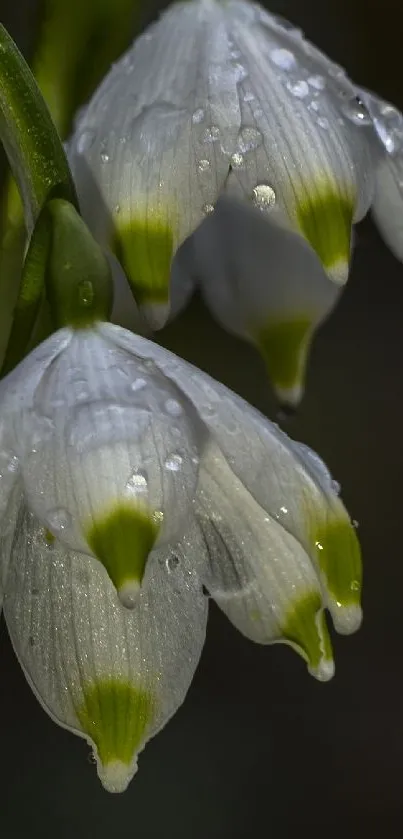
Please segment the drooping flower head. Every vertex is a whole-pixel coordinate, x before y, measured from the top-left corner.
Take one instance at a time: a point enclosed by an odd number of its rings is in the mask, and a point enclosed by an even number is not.
[[[57,722],[86,738],[94,749],[99,777],[108,791],[123,791],[136,771],[138,753],[182,703],[199,659],[205,636],[207,601],[202,586],[245,636],[261,644],[287,642],[304,658],[311,673],[322,682],[332,677],[335,668],[323,609],[329,609],[338,632],[351,633],[360,625],[361,560],[357,536],[327,469],[314,452],[294,442],[235,394],[162,348],[119,327],[101,323],[92,327],[60,330],[25,359],[0,385],[2,480],[0,486],[1,533],[0,596],[13,645],[29,681],[45,709]]]
[[[332,311],[349,271],[352,225],[363,217],[372,203],[377,165],[386,155],[384,121],[376,121],[365,97],[340,68],[304,39],[298,30],[246,0],[197,0],[172,6],[110,72],[80,120],[70,146],[70,157],[86,218],[96,236],[117,253],[129,277],[136,299],[153,328],[161,326],[185,304],[192,287],[183,275],[197,277],[210,307],[225,327],[253,342],[264,356],[274,386],[283,401],[296,404],[302,394],[307,354],[316,326]],[[191,250],[179,269],[172,260],[181,244],[196,231]]]

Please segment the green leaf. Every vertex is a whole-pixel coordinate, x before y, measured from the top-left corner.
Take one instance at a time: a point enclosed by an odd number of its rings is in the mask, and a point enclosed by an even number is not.
[[[5,148],[14,176],[17,181],[24,204],[26,227],[31,230],[40,211],[48,199],[54,196],[62,197],[78,206],[75,189],[62,144],[43,98],[28,66],[4,27],[0,23],[0,136]]]

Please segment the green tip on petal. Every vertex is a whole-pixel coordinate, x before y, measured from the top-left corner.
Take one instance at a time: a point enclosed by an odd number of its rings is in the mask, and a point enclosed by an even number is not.
[[[320,593],[312,592],[301,597],[292,604],[287,613],[285,620],[282,624],[282,633],[284,637],[284,641],[288,643],[307,661],[309,672],[320,681],[328,681],[334,674],[334,665],[331,644],[327,628]]]
[[[84,703],[75,710],[83,730],[95,746],[99,778],[106,789],[111,792],[124,792],[137,769],[137,755],[144,742],[144,736],[153,718],[154,710],[154,702],[150,693],[137,688],[124,680],[107,679],[94,682],[84,687]]]
[[[134,607],[145,569],[147,558],[154,545],[158,534],[159,526],[151,514],[144,509],[140,509],[132,505],[127,504],[118,506],[111,510],[91,520],[91,524],[86,533],[87,542],[92,551],[104,566],[117,591],[122,604],[128,608]]]
[[[152,216],[143,218],[138,217],[124,223],[119,220],[116,227],[116,232],[113,248],[127,274],[136,302],[143,307],[161,307],[166,313],[169,305],[169,286],[172,260],[174,248],[172,228],[164,221]]]
[[[338,280],[340,272],[334,269],[341,265],[348,266],[350,258],[352,222],[354,210],[354,198],[340,195],[331,185],[325,185],[316,187],[310,192],[309,196],[298,202],[297,217],[301,231],[316,252],[325,268]],[[343,283],[346,279],[346,270],[341,274]]]
[[[312,319],[307,316],[285,320],[269,322],[253,336],[265,363],[271,381],[277,395],[282,404],[296,406],[302,397],[308,351],[312,330]]]
[[[362,570],[360,546],[355,529],[346,514],[330,519],[323,523],[317,523],[311,527],[311,538],[315,546],[317,562],[324,578],[329,600],[329,606],[336,630],[343,634],[349,634],[357,630],[361,624],[362,614],[360,603],[362,580]]]

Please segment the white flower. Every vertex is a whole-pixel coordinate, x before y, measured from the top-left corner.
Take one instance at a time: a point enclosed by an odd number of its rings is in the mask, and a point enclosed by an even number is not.
[[[137,767],[137,754],[183,702],[204,642],[207,602],[202,592],[203,584],[239,630],[258,643],[286,642],[301,654],[313,675],[324,681],[333,675],[333,658],[323,610],[328,607],[337,630],[348,634],[360,626],[361,560],[356,534],[328,471],[316,454],[290,439],[235,394],[164,349],[117,326],[101,323],[89,329],[62,329],[29,355],[0,385],[0,533],[0,598],[14,647],[32,688],[45,708],[56,722],[85,737],[93,746],[101,781],[111,792],[125,789]]]
[[[315,329],[331,311],[348,276],[352,225],[364,216],[372,203],[377,165],[385,158],[391,143],[383,118],[374,116],[365,95],[350,82],[342,70],[303,38],[300,32],[246,0],[195,0],[172,6],[110,72],[80,120],[70,146],[70,157],[85,217],[96,236],[118,254],[127,273],[138,303],[153,327],[162,326],[169,314],[171,292],[171,317],[185,304],[197,276],[210,307],[225,327],[253,342],[264,355],[274,387],[283,401],[295,404],[302,394],[307,355]],[[171,261],[180,245],[197,230],[187,258],[174,267],[170,282]]]

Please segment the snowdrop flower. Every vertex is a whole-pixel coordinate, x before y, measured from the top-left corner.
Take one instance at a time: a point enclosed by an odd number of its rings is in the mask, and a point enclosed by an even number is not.
[[[100,241],[114,250],[124,266],[139,306],[153,328],[159,328],[185,305],[197,276],[210,308],[225,327],[253,342],[263,354],[273,384],[281,400],[295,405],[302,395],[307,355],[316,328],[334,307],[349,271],[352,225],[364,217],[373,200],[376,168],[388,153],[384,115],[376,120],[361,91],[351,83],[342,70],[302,37],[301,32],[246,0],[195,0],[172,6],[155,25],[148,29],[110,72],[80,120],[70,146],[70,157],[85,218]],[[179,247],[192,234],[191,257],[172,262]]]
[[[117,326],[101,322],[81,329],[62,328],[34,351],[0,385],[1,430],[0,439],[0,598],[14,648],[35,694],[55,721],[91,742],[101,781],[109,791],[123,791],[136,771],[138,753],[181,704],[189,686],[204,642],[207,602],[202,585],[239,630],[257,643],[287,642],[304,658],[312,675],[321,680],[330,679],[335,668],[323,609],[329,609],[338,632],[351,633],[360,625],[361,558],[356,533],[326,467],[314,452],[294,442],[235,394],[164,349]]]
[[[93,748],[99,779],[109,792],[124,792],[137,769],[137,757],[147,740],[158,732],[182,703],[192,679],[204,643],[207,614],[207,604],[198,579],[178,544],[175,551],[180,563],[173,574],[157,557],[148,569],[136,610],[129,611],[119,603],[110,580],[103,567],[46,534],[39,519],[21,503],[18,512],[16,529],[10,542],[9,572],[4,602],[4,614],[15,651],[30,685],[44,708],[56,722],[85,738]]]

